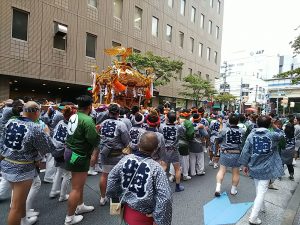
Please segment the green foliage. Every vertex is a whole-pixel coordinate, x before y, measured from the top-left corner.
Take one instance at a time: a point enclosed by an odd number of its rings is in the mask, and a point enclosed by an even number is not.
[[[214,100],[221,103],[227,103],[235,101],[235,98],[237,98],[233,95],[229,93],[222,93],[214,96]]]
[[[294,52],[294,54],[300,54],[300,34],[294,41],[291,46],[293,48]]]
[[[184,84],[181,86],[184,87],[184,91],[178,93],[181,95],[190,99],[193,99],[197,106],[198,101],[199,101],[205,97],[209,97],[216,93],[216,92],[210,82],[203,79],[198,75],[196,74],[191,74],[182,79],[184,80]]]
[[[300,80],[300,68],[299,68],[292,70],[276,75],[277,78],[287,78],[292,77],[292,84],[298,84]]]
[[[298,69],[291,70],[277,75],[274,77],[281,78],[288,78],[292,77],[292,84],[298,84],[300,81],[300,68],[296,68]],[[291,47],[293,48],[294,54],[298,55],[299,53],[300,55],[300,34],[292,43]]]
[[[154,86],[164,85],[170,82],[172,78],[177,79],[177,78],[176,74],[180,72],[182,70],[183,62],[176,60],[172,60],[168,57],[164,57],[155,55],[151,52],[145,52],[147,53],[143,54],[134,53],[128,57],[127,61],[132,63],[134,67],[135,67],[140,71],[144,71],[146,67],[147,68],[149,67],[154,69],[154,72],[156,76],[154,82]]]

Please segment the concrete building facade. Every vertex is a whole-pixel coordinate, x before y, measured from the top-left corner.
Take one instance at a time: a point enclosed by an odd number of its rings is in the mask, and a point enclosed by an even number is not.
[[[0,100],[26,95],[37,97],[59,98],[65,96],[78,94],[91,84],[90,72],[93,70],[92,66],[97,65],[101,70],[111,64],[111,58],[104,55],[103,49],[119,45],[133,48],[135,52],[142,52],[151,51],[155,54],[164,56],[183,61],[184,65],[182,73],[178,75],[178,81],[172,81],[168,85],[159,88],[160,96],[170,97],[172,101],[176,101],[183,77],[189,73],[195,73],[214,82],[214,78],[219,72],[220,63],[224,0],[1,0],[0,8]]]

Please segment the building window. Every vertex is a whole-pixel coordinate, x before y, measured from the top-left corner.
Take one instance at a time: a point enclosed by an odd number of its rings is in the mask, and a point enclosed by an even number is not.
[[[198,53],[199,57],[202,57],[203,53],[203,44],[201,43],[199,43],[199,52]]]
[[[12,30],[12,38],[21,39],[19,40],[27,41],[28,39],[28,19],[29,13],[15,9],[13,9],[13,13]]]
[[[88,0],[88,5],[93,7],[97,8],[97,0]]]
[[[186,0],[180,0],[180,14],[184,16],[185,14],[185,10]]]
[[[173,8],[173,0],[167,0],[168,2],[168,6],[171,8]]]
[[[216,34],[216,39],[219,39],[219,34],[220,30],[219,26],[216,26],[216,31],[215,36]]]
[[[180,31],[179,32],[180,46],[182,49],[184,45],[184,33]]]
[[[194,7],[192,7],[191,12],[191,22],[194,23],[195,23],[196,17],[196,8]]]
[[[188,71],[189,75],[192,75],[193,72],[191,68],[188,68]]]
[[[210,60],[211,49],[208,47],[207,48],[207,53],[206,57],[209,62]]]
[[[218,54],[215,50],[214,55],[214,60],[215,64],[217,64]]]
[[[121,43],[115,42],[116,41],[112,41],[112,47],[117,47],[121,46]]]
[[[113,16],[121,20],[122,18],[123,4],[123,0],[114,0],[113,3]]]
[[[209,20],[208,29],[208,33],[211,34],[212,34],[212,22],[213,21]]]
[[[67,38],[67,26],[62,24],[60,24],[56,22],[54,22],[54,43],[53,47],[57,49],[66,50]]]
[[[134,22],[134,27],[140,30],[142,29],[142,14],[143,10],[140,8],[136,6],[135,7]]]
[[[221,9],[221,1],[219,0],[217,2],[217,11],[220,15]]]
[[[209,81],[210,81],[210,75],[208,74],[206,74],[206,80]]]
[[[139,54],[140,52],[141,54],[141,51],[137,49],[133,48],[133,53]]]
[[[157,37],[158,37],[158,18],[154,17],[152,17],[152,36]]]
[[[201,14],[200,19],[200,26],[203,30],[204,29],[205,15],[203,14]]]
[[[97,36],[87,33],[86,40],[86,56],[94,58],[96,58],[96,46]]]
[[[166,31],[166,40],[169,42],[173,41],[172,40],[172,26],[171,26],[167,24]]]
[[[213,7],[214,3],[214,0],[210,0],[210,7],[214,8]]]
[[[194,38],[190,37],[190,50],[189,48],[190,52],[192,52],[193,54],[194,48]]]

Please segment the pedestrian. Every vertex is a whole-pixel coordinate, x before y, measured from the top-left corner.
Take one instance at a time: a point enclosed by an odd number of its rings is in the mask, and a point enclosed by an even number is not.
[[[138,149],[138,142],[140,137],[145,131],[146,130],[141,127],[144,121],[144,116],[140,113],[135,113],[137,114],[133,115],[132,122],[133,120],[133,125],[129,132],[130,137],[130,141],[129,146],[131,150],[133,153],[137,151]]]
[[[201,122],[201,118],[200,114],[196,113],[194,113],[192,119],[193,124],[195,131],[195,135],[194,139],[190,142],[190,172],[191,176],[195,176],[196,175],[200,176],[205,175],[204,160],[204,153],[205,139],[209,136],[207,131],[204,126]]]
[[[175,172],[175,176],[171,175],[169,179],[173,182],[174,178],[175,178],[176,183],[175,192],[177,192],[184,191],[184,187],[180,184],[181,177],[180,162],[180,155],[178,149],[178,139],[179,141],[178,132],[178,125],[175,124],[176,120],[177,120],[175,112],[168,112],[166,120],[166,124],[162,124],[160,128],[160,132],[162,133],[164,138],[165,144],[166,153],[164,161],[168,164],[172,164],[174,168]]]
[[[123,155],[122,150],[128,146],[130,140],[129,131],[124,122],[119,120],[120,107],[116,104],[110,104],[108,108],[109,116],[108,114],[108,119],[104,120],[101,124],[101,131],[100,154],[101,163],[102,167],[102,171],[99,184],[101,194],[100,201],[100,205],[103,206],[107,203],[108,199],[105,195],[106,193],[107,182],[107,178],[109,173],[116,164],[122,159]]]
[[[289,117],[289,121],[286,125],[284,130],[285,138],[286,142],[285,147],[281,152],[281,156],[282,164],[288,165],[287,166],[289,174],[289,179],[293,181],[294,179],[294,166],[292,165],[295,153],[295,135],[294,118],[295,117],[291,116]]]
[[[124,206],[124,219],[127,224],[132,225],[153,225],[154,223],[158,225],[171,225],[172,215],[172,194],[168,180],[163,169],[158,162],[152,159],[153,153],[159,144],[159,141],[156,134],[148,131],[141,135],[139,146],[139,151],[124,157],[112,170],[109,174],[108,180],[107,197],[121,199],[120,203]]]
[[[93,100],[90,96],[84,95],[77,98],[78,112],[69,118],[67,130],[68,134],[66,142],[66,147],[64,157],[66,164],[66,170],[71,171],[72,175],[72,188],[70,194],[69,194],[67,214],[65,220],[65,225],[75,224],[81,221],[83,218],[81,214],[93,211],[95,207],[85,205],[83,201],[83,189],[86,181],[91,159],[96,162],[98,154],[98,150],[95,148],[98,146],[100,137],[97,132],[95,124],[93,120],[89,115],[92,110],[92,104]]]
[[[60,202],[68,200],[69,195],[67,193],[68,188],[70,184],[71,176],[71,172],[66,170],[65,167],[64,153],[65,151],[65,142],[68,134],[67,130],[68,122],[71,116],[76,113],[76,109],[74,107],[74,103],[73,105],[69,104],[70,105],[65,105],[62,111],[63,117],[64,115],[64,120],[61,120],[56,126],[53,131],[52,139],[54,144],[56,148],[52,153],[55,160],[55,166],[57,169],[53,182],[51,191],[49,195],[50,198],[54,198],[58,195],[60,196],[59,199]]]
[[[267,191],[268,190],[269,180],[276,179],[284,174],[282,163],[279,154],[277,146],[279,142],[283,135],[273,122],[272,122],[270,117],[265,115],[258,117],[257,124],[258,128],[254,128],[247,138],[240,157],[239,162],[243,166],[243,170],[244,174],[251,176],[254,180],[256,189],[256,197],[254,201],[253,207],[249,219],[249,224],[260,224],[262,223],[258,216],[259,212],[265,210],[264,203],[264,198]],[[269,129],[271,124],[275,132],[271,132]]]
[[[245,132],[243,129],[238,126],[239,118],[237,115],[233,114],[229,116],[229,126],[222,129],[218,137],[218,141],[220,145],[220,167],[216,177],[216,187],[215,196],[219,198],[221,190],[221,185],[225,176],[227,168],[230,167],[232,168],[232,185],[230,193],[235,196],[238,193],[237,188],[240,179],[239,174],[239,169],[240,165],[238,162],[242,148],[241,143],[242,145],[242,137]]]
[[[300,117],[298,117],[296,118],[295,131],[295,157],[293,158],[297,159],[299,158],[300,144]]]
[[[158,148],[153,151],[152,155],[152,159],[153,159],[158,162],[163,166],[164,170],[168,169],[167,168],[165,161],[166,151],[165,143],[163,134],[158,131],[159,128],[161,124],[160,118],[157,111],[155,110],[150,110],[149,114],[146,116],[146,120],[148,127],[146,127],[146,131],[150,131],[155,132],[157,136],[159,141]]]
[[[213,168],[216,169],[220,166],[218,165],[219,159],[219,153],[218,136],[222,129],[226,127],[226,125],[227,124],[223,123],[223,116],[221,115],[216,115],[214,120],[211,121],[209,129],[210,131],[210,144],[211,148],[209,150],[210,158],[209,165],[213,165]]]
[[[50,134],[50,130],[46,128],[44,131],[38,123],[34,123],[39,119],[40,109],[37,103],[29,100],[23,107],[23,116],[10,119],[6,124],[4,128],[3,137],[0,143],[1,154],[3,158],[1,162],[1,172],[4,179],[10,182],[13,193],[11,207],[8,217],[7,225],[27,225],[35,223],[38,220],[36,216],[28,218],[26,216],[26,200],[34,179],[37,175],[35,160],[38,155],[39,154],[43,155],[49,152],[51,153],[55,148],[51,140]]]
[[[178,137],[179,141],[178,145],[178,149],[180,154],[180,159],[183,177],[183,180],[186,181],[192,179],[189,175],[189,163],[190,145],[190,141],[193,140],[195,132],[194,127],[190,119],[191,113],[190,115],[190,110],[186,109],[182,109],[180,113],[179,120]]]

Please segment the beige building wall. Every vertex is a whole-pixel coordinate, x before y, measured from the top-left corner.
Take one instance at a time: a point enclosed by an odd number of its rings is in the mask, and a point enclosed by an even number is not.
[[[121,20],[113,16],[113,0],[97,0],[97,8],[88,5],[88,0],[0,0],[0,75],[1,99],[7,98],[8,94],[3,93],[9,91],[7,79],[15,79],[11,77],[23,77],[37,79],[44,81],[54,81],[73,84],[90,85],[91,81],[90,73],[92,70],[91,66],[97,65],[102,69],[111,64],[111,58],[104,55],[103,50],[112,46],[112,41],[119,43],[127,47],[132,47],[142,52],[151,51],[156,54],[184,61],[182,78],[187,75],[190,67],[195,74],[201,72],[201,76],[213,82],[215,76],[219,73],[221,52],[222,29],[224,1],[220,0],[221,4],[220,15],[217,11],[217,4],[218,0],[214,0],[214,7],[210,6],[210,0],[186,0],[185,16],[180,15],[180,0],[173,0],[173,8],[168,7],[168,0],[123,0],[123,11]],[[28,40],[24,41],[12,38],[12,17],[14,8],[25,11],[29,13],[28,28]],[[68,26],[66,50],[53,49],[54,21]],[[159,88],[160,95],[165,96],[177,97],[181,87],[181,81],[172,81],[168,85]],[[96,55],[95,59],[86,56],[86,32],[97,36]],[[140,30],[134,27],[134,17],[135,5],[143,10],[142,19],[142,29]],[[158,27],[158,38],[154,37],[151,33],[153,15],[159,19]],[[172,25],[172,43],[166,41],[166,24]],[[196,8],[196,23],[191,23],[191,10],[192,6]],[[190,37],[194,38],[194,52],[189,52],[189,43]],[[200,14],[205,14],[205,22],[204,29],[200,28]],[[179,31],[184,32],[184,47],[180,47]],[[201,58],[198,53],[198,44],[203,42],[203,54]],[[206,48],[211,47],[211,58],[209,62],[206,58]],[[208,33],[208,20],[212,20],[212,34]],[[215,29],[216,25],[220,27],[220,35],[216,40]],[[215,50],[218,54],[217,64],[213,58]]]

